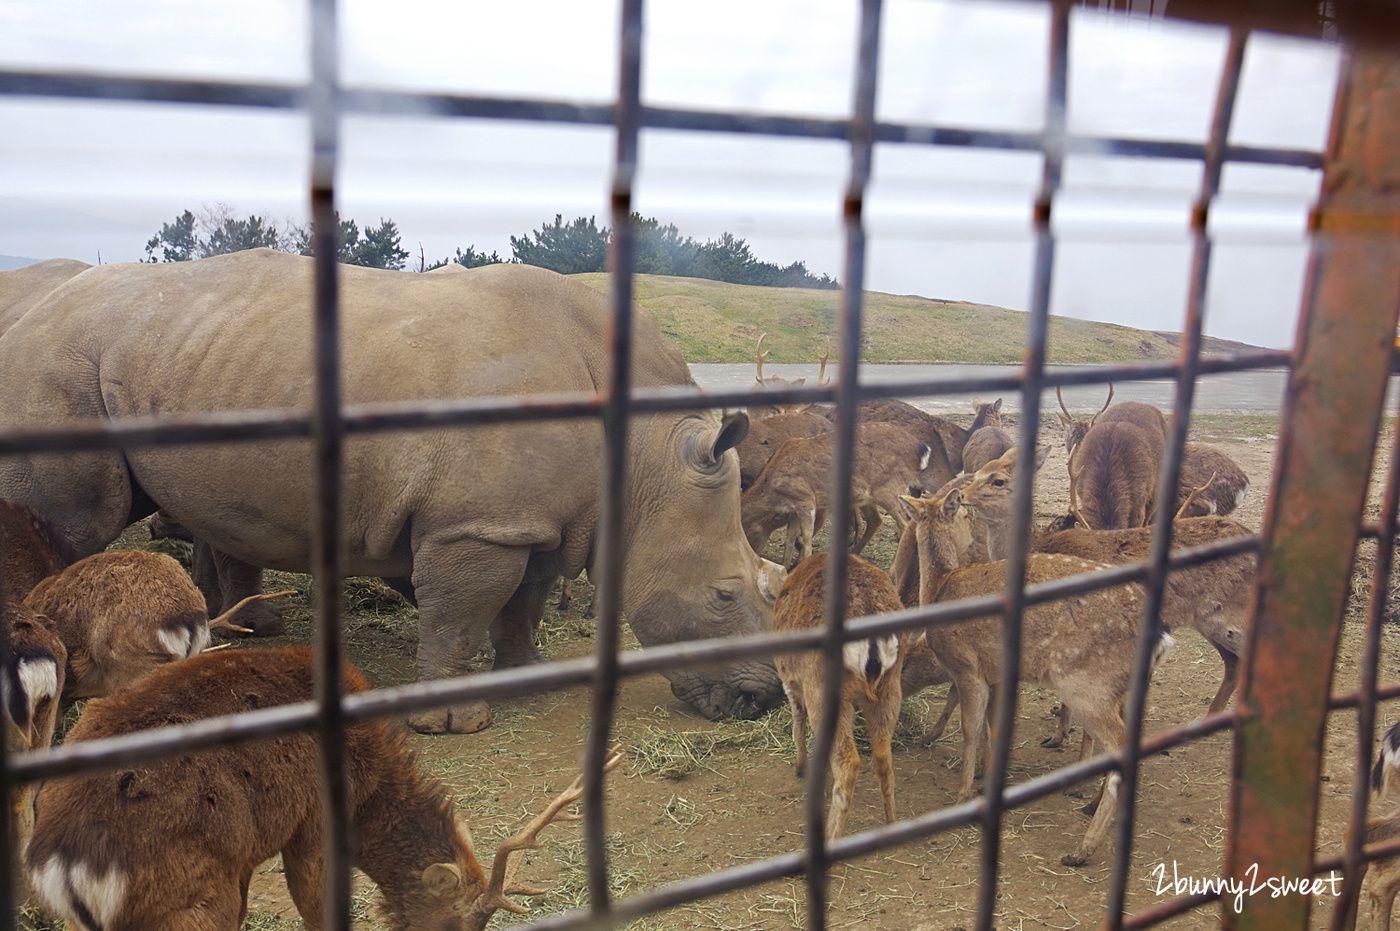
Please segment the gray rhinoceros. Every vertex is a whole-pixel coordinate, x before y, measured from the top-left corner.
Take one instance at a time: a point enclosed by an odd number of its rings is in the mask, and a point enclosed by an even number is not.
[[[594,544],[602,454],[602,426],[590,418],[351,436],[345,449],[343,529],[349,574],[411,579],[420,611],[417,671],[422,680],[461,674],[490,631],[499,667],[535,661],[533,634],[552,583],[582,571]],[[0,426],[50,425],[66,420],[267,408],[308,409],[311,396],[311,260],[263,249],[191,262],[100,266],[81,271],[46,293],[0,337]],[[343,395],[347,403],[598,390],[607,384],[608,301],[582,285],[536,267],[497,265],[448,276],[341,267]],[[767,628],[782,572],[752,551],[740,530],[738,461],[728,450],[741,439],[747,422],[696,413],[638,416],[630,426],[623,609],[643,645],[756,632]],[[310,443],[284,440],[0,458],[0,496],[39,507],[84,555],[102,549],[131,522],[162,507],[215,548],[249,564],[302,572],[308,568],[313,501]],[[768,662],[669,671],[673,692],[708,717],[755,715],[781,701],[780,683]],[[635,386],[691,384],[683,357],[647,314],[639,311],[633,330]],[[414,716],[418,730],[468,732],[489,724],[489,710],[479,701]]]

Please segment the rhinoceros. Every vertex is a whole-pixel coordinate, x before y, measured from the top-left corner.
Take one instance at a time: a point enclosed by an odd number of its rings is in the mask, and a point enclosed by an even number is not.
[[[537,660],[533,636],[552,582],[581,572],[594,545],[602,455],[602,425],[589,418],[350,436],[345,449],[343,528],[347,573],[411,579],[420,611],[417,669],[420,680],[461,675],[490,631],[498,668]],[[100,266],[81,271],[42,296],[0,336],[0,426],[34,427],[69,420],[267,408],[308,409],[310,398],[312,260],[264,249],[190,262]],[[449,276],[341,267],[343,397],[347,403],[599,390],[607,385],[607,299],[561,275],[524,265],[495,265]],[[731,450],[747,427],[742,414],[719,423],[707,412],[637,416],[630,426],[624,527],[624,612],[644,646],[766,630],[782,571],[753,552],[740,529],[738,464]],[[0,496],[37,506],[83,555],[102,549],[130,523],[162,507],[204,541],[247,564],[302,572],[308,568],[313,504],[310,443],[282,440],[0,457]],[[757,715],[782,700],[773,665],[755,661],[667,672],[674,694],[708,717]],[[649,316],[639,310],[633,327],[635,386],[691,385],[683,357]],[[424,732],[471,732],[490,723],[486,703],[474,702],[413,716],[409,723]]]

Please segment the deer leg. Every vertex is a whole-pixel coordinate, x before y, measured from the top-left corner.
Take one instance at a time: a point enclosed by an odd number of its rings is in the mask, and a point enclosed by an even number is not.
[[[902,702],[902,693],[898,666],[887,671],[877,694],[878,701],[873,703],[867,700],[862,702],[864,718],[870,737],[873,762],[884,804],[886,823],[893,823],[896,819],[895,812],[892,755],[892,741]]]
[[[1119,773],[1112,771],[1105,777],[1103,790],[1085,836],[1075,850],[1061,859],[1062,864],[1068,866],[1082,866],[1088,861],[1107,833],[1117,809],[1119,789],[1122,780]],[[1092,707],[1078,710],[1084,730],[1105,750],[1110,752],[1123,745],[1124,725],[1117,701],[1108,707]]]
[[[281,851],[286,883],[293,902],[306,928],[320,928],[322,923],[322,899],[324,883],[324,864],[322,854],[322,839],[320,829],[310,826],[297,831]]]
[[[966,802],[975,797],[973,785],[985,742],[990,691],[987,683],[979,678],[968,677],[959,681],[958,687],[962,709],[963,765],[958,797],[958,802]]]
[[[956,683],[950,684],[944,706],[939,718],[925,736],[928,741],[935,741],[940,739],[950,719],[953,712],[959,704],[959,695]]]
[[[865,530],[854,546],[854,553],[859,555],[877,532],[882,522],[878,508],[873,505],[867,505],[858,509],[865,520]]]
[[[839,838],[844,832],[854,788],[860,767],[860,756],[855,744],[853,729],[854,708],[850,701],[843,701],[832,749],[831,767],[832,771],[832,788],[826,833],[827,841]]]
[[[797,560],[786,565],[789,569],[793,568],[797,563],[811,555],[815,521],[818,513],[817,508],[805,508],[798,513],[799,528]]]
[[[807,706],[801,681],[795,675],[790,678],[783,665],[778,666],[791,709],[793,722],[793,739],[796,750],[796,774],[799,779],[805,777],[805,771],[807,752]]]
[[[1229,702],[1236,687],[1239,659],[1238,655],[1228,651],[1219,645],[1215,645],[1224,665],[1224,674],[1219,688],[1208,708],[1208,714],[1214,714],[1224,709]]]

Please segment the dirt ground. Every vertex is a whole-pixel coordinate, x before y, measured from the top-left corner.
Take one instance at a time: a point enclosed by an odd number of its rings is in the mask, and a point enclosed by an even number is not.
[[[614,893],[619,896],[802,847],[803,783],[794,776],[789,713],[785,707],[759,722],[708,722],[672,696],[665,680],[654,674],[622,684],[615,734],[629,758],[610,778],[608,825]],[[588,728],[589,689],[577,688],[496,704],[494,726],[476,735],[412,738],[426,766],[451,787],[482,851],[488,851],[573,778]],[[1156,892],[1156,868],[1204,878],[1220,873],[1225,837],[1231,735],[1225,732],[1144,761],[1128,906],[1135,911],[1170,897]],[[951,931],[974,924],[980,831],[971,826],[839,867],[832,873],[830,927],[920,931]],[[1112,835],[1085,868],[1066,868],[1059,863],[1088,826],[1078,798],[1055,794],[1010,814],[1005,823],[997,924],[1003,928],[1080,928],[1101,924],[1113,850]],[[895,751],[897,809],[901,816],[915,816],[955,802],[961,747],[956,724],[936,743],[923,739],[924,724],[942,708],[943,686],[910,698]],[[412,679],[413,613],[386,590],[368,582],[351,585],[348,638],[353,655],[378,685]],[[806,927],[804,883],[793,878],[642,919],[633,928],[793,929]],[[1187,630],[1154,676],[1147,714],[1148,734],[1200,717],[1220,681],[1220,659],[1199,635]],[[1199,418],[1192,435],[1239,461],[1253,481],[1249,498],[1234,517],[1257,531],[1266,507],[1277,425],[1275,418],[1222,417]],[[493,927],[583,904],[585,883],[578,828],[553,827],[521,875],[555,884],[524,919],[499,912]],[[1319,850],[1338,851],[1352,790],[1355,715],[1336,714],[1328,731]],[[1074,759],[1079,741],[1059,751],[1041,748],[1038,741],[1053,730],[1054,693],[1028,687],[1022,690],[1012,764],[1012,782],[1039,775]],[[275,860],[256,875],[251,891],[249,929],[299,928]],[[551,608],[542,632],[543,648],[552,659],[588,653],[592,623],[580,617],[589,589],[580,583],[583,596],[563,614]],[[1065,510],[1068,482],[1059,429],[1044,433],[1056,446],[1037,481],[1037,523]],[[858,782],[848,829],[856,832],[882,823],[879,795],[868,762]],[[291,582],[303,591],[290,608],[290,641],[309,636],[308,580],[273,573],[268,586]],[[1349,691],[1355,680],[1361,625],[1349,617],[1336,690]],[[371,886],[360,877],[357,928],[385,928],[373,917]],[[1216,928],[1218,911],[1205,909],[1172,920],[1166,928]],[[894,550],[893,532],[885,528],[868,556],[887,567]],[[1396,669],[1396,646],[1388,641],[1383,669]],[[1314,923],[1324,921],[1331,907],[1322,904]]]

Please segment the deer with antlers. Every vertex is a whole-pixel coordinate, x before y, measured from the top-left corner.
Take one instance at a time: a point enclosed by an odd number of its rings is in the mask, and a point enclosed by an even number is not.
[[[1132,669],[1142,594],[1136,585],[1118,585],[1059,601],[1031,606],[1023,613],[1023,646],[1019,680],[1052,685],[1085,729],[1089,747],[1112,753],[1124,742],[1122,708]],[[1018,673],[1002,669],[1002,618],[993,617],[928,628],[926,635],[929,646],[958,689],[963,708],[963,769],[958,801],[971,800],[977,760],[987,755],[987,710],[992,691],[1005,675]],[[920,574],[920,603],[927,604],[1001,593],[1005,586],[1005,562],[961,566],[962,555],[972,538],[960,491],[954,489],[942,498],[904,498],[914,511]],[[1120,775],[1110,772],[1085,837],[1061,862],[1072,867],[1085,864],[1101,842],[1116,812]],[[1066,556],[1033,554],[1027,560],[1025,581],[1031,584],[1103,568],[1103,564]],[[1162,627],[1155,640],[1154,663],[1172,646],[1171,634]]]
[[[134,550],[115,550],[94,554],[41,581],[24,600],[25,605],[52,620],[68,654],[62,702],[110,694],[115,689],[138,681],[160,665],[195,656],[210,646],[212,629],[245,634],[253,632],[227,620],[248,603],[296,594],[290,590],[248,597],[213,619],[208,618],[205,599],[181,565],[169,556]]]
[[[768,334],[764,333],[759,338],[756,353],[756,374],[757,390],[764,391],[779,390],[800,387],[805,384],[805,377],[786,379],[776,375],[764,376],[763,365],[771,353],[762,349],[763,343]],[[759,403],[748,405],[747,411],[751,420],[757,420],[773,416],[780,413],[798,413],[806,411],[814,406],[810,403],[786,403],[773,405]],[[819,357],[819,365],[818,384],[824,386],[831,382],[824,376],[831,349],[829,336],[826,340],[826,353]]]
[[[37,793],[35,833],[26,853],[27,873],[43,902],[75,927],[95,931],[237,931],[246,915],[248,882],[258,865],[281,852],[290,894],[306,928],[321,928],[323,876],[319,754],[314,736],[298,733],[121,769],[50,781]],[[508,896],[542,892],[514,880],[524,850],[540,846],[536,836],[582,794],[578,779],[538,817],[498,849],[489,878],[476,858],[469,830],[457,822],[452,801],[440,783],[422,776],[401,727],[378,720],[352,723],[346,728],[346,771],[353,828],[351,860],[379,886],[391,928],[442,931],[480,931],[497,910],[527,911]],[[312,699],[313,675],[310,649],[291,648],[210,653],[155,671],[142,686],[89,702],[67,740],[88,740]],[[350,693],[369,689],[362,674],[347,665],[344,680]]]

